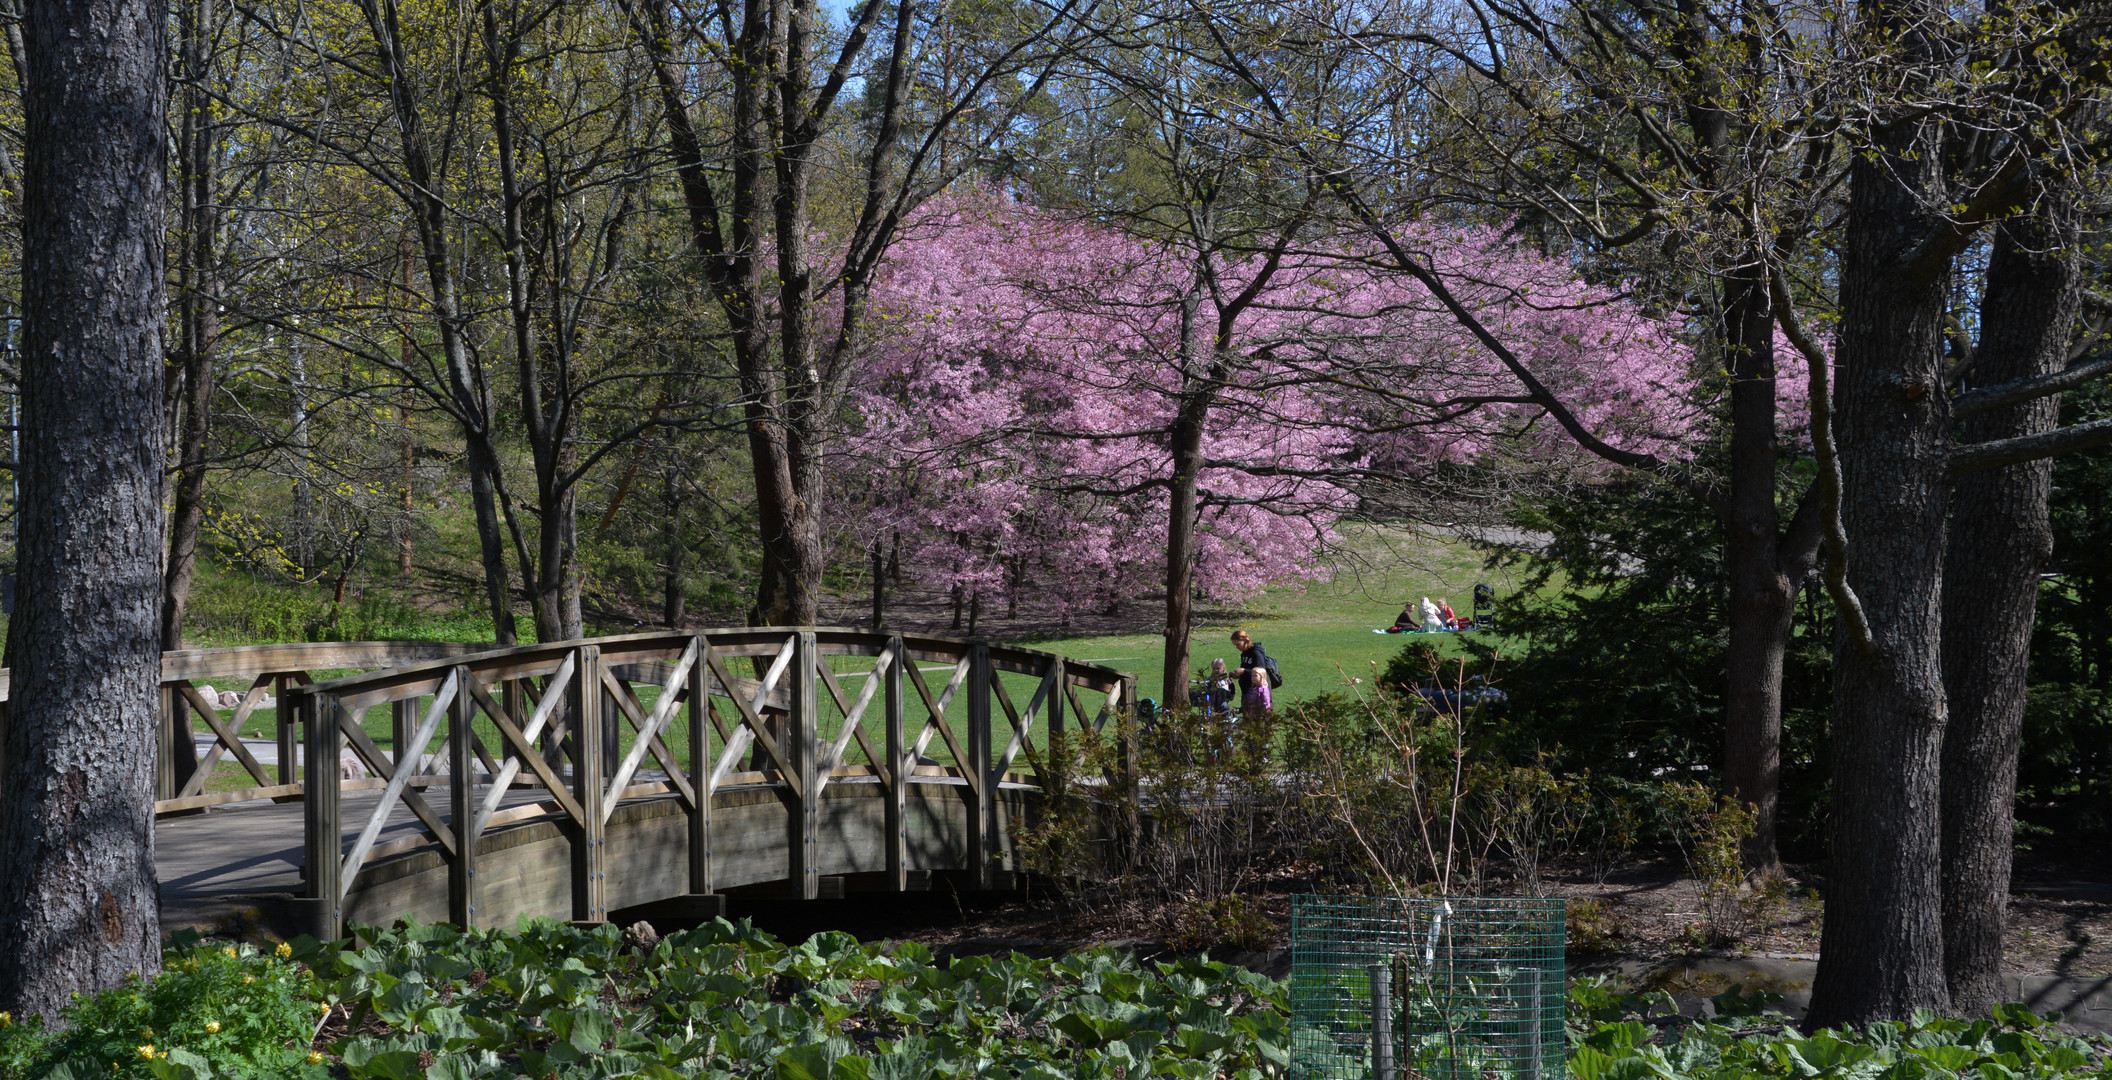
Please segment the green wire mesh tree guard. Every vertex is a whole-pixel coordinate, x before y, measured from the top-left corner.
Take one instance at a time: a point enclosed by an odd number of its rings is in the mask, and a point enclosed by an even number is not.
[[[1352,897],[1300,895],[1294,898],[1291,934],[1292,1074],[1302,1080],[1499,1080],[1562,1080],[1565,1066],[1565,902],[1557,899]],[[1374,1041],[1374,1000],[1390,1021]]]

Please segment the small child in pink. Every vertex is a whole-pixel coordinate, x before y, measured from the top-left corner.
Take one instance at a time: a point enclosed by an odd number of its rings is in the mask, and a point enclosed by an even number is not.
[[[1270,711],[1272,704],[1268,673],[1263,667],[1246,668],[1242,689],[1241,712],[1247,716],[1255,716]]]

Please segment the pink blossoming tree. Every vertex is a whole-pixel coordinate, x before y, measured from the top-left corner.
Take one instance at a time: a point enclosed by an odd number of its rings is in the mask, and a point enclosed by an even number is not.
[[[1024,589],[1050,588],[1064,610],[1115,605],[1158,586],[1167,590],[1166,700],[1186,700],[1190,597],[1236,602],[1272,585],[1324,575],[1316,555],[1372,479],[1415,479],[1441,463],[1470,463],[1499,450],[1573,468],[1587,461],[1566,437],[1550,437],[1512,375],[1414,282],[1369,269],[1351,248],[1279,237],[1263,252],[1199,254],[1050,213],[980,188],[935,203],[904,231],[876,285],[874,335],[855,402],[864,422],[845,450],[845,487],[863,494],[858,531],[869,544],[887,537],[919,576],[952,584],[957,596],[1017,599]],[[1601,440],[1638,451],[1676,456],[1699,418],[1691,404],[1690,356],[1674,325],[1647,317],[1612,290],[1579,281],[1567,266],[1513,245],[1493,229],[1418,228],[1450,284]]]

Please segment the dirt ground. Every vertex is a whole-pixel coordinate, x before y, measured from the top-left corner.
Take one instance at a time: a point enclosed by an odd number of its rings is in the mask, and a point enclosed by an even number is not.
[[[1700,955],[1816,958],[1823,911],[1823,881],[1811,868],[1790,867],[1783,882],[1711,903],[1698,882],[1679,874],[1675,860],[1647,860],[1620,867],[1600,881],[1586,874],[1554,872],[1542,884],[1542,893],[1571,900],[1569,945],[1575,959],[1637,958],[1651,960]],[[1029,952],[1053,952],[1119,942],[1148,953],[1173,951],[1164,941],[1181,920],[1177,905],[1110,904],[1085,912],[1047,899],[1031,899],[979,909],[948,906],[927,922],[910,916],[860,930],[861,934],[913,940],[947,951],[974,952],[1016,947]],[[2023,862],[2018,865],[2010,906],[2006,967],[2014,974],[2112,977],[2112,869],[2101,863]],[[1290,894],[1301,890],[1298,878],[1289,874],[1255,898],[1275,928],[1268,945],[1286,944]]]

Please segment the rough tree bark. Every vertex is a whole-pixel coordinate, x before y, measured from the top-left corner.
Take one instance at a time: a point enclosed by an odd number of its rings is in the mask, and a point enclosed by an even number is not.
[[[1743,858],[1748,870],[1764,875],[1779,873],[1778,832],[1783,674],[1797,591],[1814,566],[1818,547],[1817,518],[1805,497],[1786,533],[1782,530],[1777,495],[1777,370],[1773,312],[1763,261],[1755,257],[1748,272],[1726,277],[1728,295],[1721,333],[1732,374],[1729,484],[1717,514],[1725,530],[1726,605],[1725,792],[1754,811],[1754,830],[1744,843]]]
[[[1961,1015],[1985,1015],[2001,998],[2000,977],[2014,843],[2013,814],[2029,655],[2041,571],[2053,552],[2048,514],[2053,462],[2047,459],[1961,477],[1954,488],[1944,577],[1942,655],[1945,690],[1950,710],[1942,757],[1942,908],[1945,966],[1952,1009]],[[2054,373],[2066,367],[2069,332],[2077,315],[2082,277],[2077,257],[2078,217],[2072,204],[2057,197],[1997,231],[1980,308],[1980,339],[1969,366],[1971,383],[1984,387]],[[1972,443],[2051,432],[2058,425],[2058,395],[1969,415],[1958,426],[1961,442]]]
[[[1950,415],[1943,383],[1942,324],[1949,296],[1950,250],[1930,251],[1921,241],[1950,232],[1936,209],[1945,206],[1939,126],[1918,114],[1877,127],[1869,151],[1852,165],[1840,288],[1838,439],[1844,488],[1842,514],[1850,547],[1846,578],[1868,617],[1871,639],[1866,646],[1841,633],[1835,648],[1831,854],[1820,963],[1807,1022],[1819,1027],[1905,1016],[1918,1007],[1943,1008],[1947,1002],[1938,901],[1940,758],[1946,712],[1939,652]],[[1878,21],[1911,19],[1885,0],[1865,4]]]
[[[152,810],[159,673],[164,262],[166,5],[162,0],[31,0],[25,6],[27,153],[25,204],[22,505],[17,649],[0,784],[0,1008],[54,1016],[75,991],[93,991],[160,966]]]

